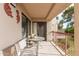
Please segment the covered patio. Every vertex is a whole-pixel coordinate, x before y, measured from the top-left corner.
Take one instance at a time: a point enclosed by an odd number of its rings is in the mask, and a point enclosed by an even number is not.
[[[40,43],[39,41],[38,50],[36,50],[35,44],[34,47],[27,49],[27,48],[23,50],[21,56],[64,56],[55,48],[57,47],[53,46],[53,44],[49,41],[41,41]],[[38,54],[37,54],[34,52],[38,52]]]
[[[12,30],[11,32],[14,34],[9,34],[7,39],[6,36],[7,38],[6,33],[4,38],[4,36],[1,36],[1,39],[4,39],[0,41],[0,42],[4,42],[2,43],[0,43],[0,46],[1,50],[0,55],[7,56],[7,55],[10,56],[66,56],[67,54],[60,49],[54,42],[52,39],[52,37],[50,37],[50,34],[52,34],[52,31],[48,31],[50,30],[49,26],[51,25],[47,23],[49,22],[54,18],[60,13],[68,7],[71,3],[44,3],[46,4],[42,3],[16,3],[16,9],[20,11],[20,17],[21,17],[20,21],[21,19],[20,23],[18,23],[17,27],[16,27],[16,23],[15,26],[12,25],[10,29]],[[79,23],[78,18],[79,20],[78,14],[79,16],[78,12],[79,14],[79,4],[74,4],[75,6],[75,14],[74,12],[75,16],[75,33],[74,38],[75,36],[74,40],[75,38],[75,55],[79,55],[79,51],[78,53],[79,49],[78,50],[79,46],[79,44],[78,46],[79,40],[78,41],[79,37],[78,34],[79,30],[79,26],[78,28]],[[12,32],[14,29],[12,28],[16,28],[14,27],[18,28],[19,29],[16,29],[14,33]],[[54,30],[56,31],[58,29],[54,26]],[[10,30],[7,29],[7,31],[5,30],[5,32],[6,32],[10,31]],[[10,24],[8,23],[12,24],[9,22],[8,22],[5,24]],[[6,29],[6,27],[8,26],[5,27],[1,29],[5,29]],[[2,3],[1,8],[3,5]],[[10,44],[5,43],[7,42]],[[13,8],[14,12],[15,12],[15,11]],[[20,27],[23,26],[25,27]],[[16,13],[12,13],[14,14]],[[13,22],[11,23],[13,24]],[[55,25],[57,24],[53,24]],[[12,37],[13,35],[13,39]],[[6,38],[6,42],[5,40]]]

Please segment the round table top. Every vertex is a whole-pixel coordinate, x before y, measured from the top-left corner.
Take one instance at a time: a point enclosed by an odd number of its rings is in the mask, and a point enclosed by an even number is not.
[[[45,39],[42,37],[33,37],[35,38],[31,38],[28,40],[35,41],[43,41]]]

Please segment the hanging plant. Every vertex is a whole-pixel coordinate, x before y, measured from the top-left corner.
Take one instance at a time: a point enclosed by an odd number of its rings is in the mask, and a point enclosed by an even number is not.
[[[16,16],[17,23],[21,22],[20,21],[20,17],[19,12],[20,11],[16,10],[17,15]]]
[[[10,3],[4,3],[4,9],[6,13],[8,16],[13,17],[10,5],[8,4]]]

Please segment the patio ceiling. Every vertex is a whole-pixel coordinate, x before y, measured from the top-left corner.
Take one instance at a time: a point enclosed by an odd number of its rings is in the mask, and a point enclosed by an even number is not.
[[[31,19],[33,21],[49,21],[53,19],[51,18],[53,18],[61,12],[67,7],[71,4],[67,3],[23,3],[21,4],[22,3],[16,5],[23,7],[21,8],[25,10],[25,11]]]

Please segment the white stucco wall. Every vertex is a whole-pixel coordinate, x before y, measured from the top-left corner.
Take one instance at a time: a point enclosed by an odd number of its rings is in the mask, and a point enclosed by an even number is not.
[[[0,4],[0,50],[1,50],[13,44],[22,38],[22,35],[21,30],[22,32],[21,27],[21,19],[20,17],[20,21],[17,25],[16,16],[16,8],[14,8],[14,7],[10,5],[11,7],[13,18],[12,18],[5,13],[4,9],[3,4]]]
[[[49,32],[53,31],[57,31],[57,22],[56,18],[53,18],[51,21],[47,22],[47,40],[49,41],[53,39],[53,37],[52,33]]]

